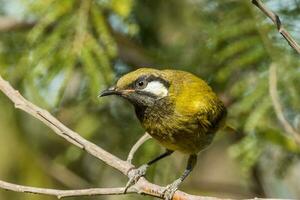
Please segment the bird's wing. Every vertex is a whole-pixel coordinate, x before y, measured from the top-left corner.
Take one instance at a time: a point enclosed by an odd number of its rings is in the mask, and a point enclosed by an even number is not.
[[[224,126],[225,126],[225,121],[227,113],[227,111],[223,103],[218,100],[220,102],[217,102],[209,107],[209,108],[204,109],[200,109],[196,116],[198,122],[200,127],[201,128],[205,129],[207,133],[213,133],[215,132]]]

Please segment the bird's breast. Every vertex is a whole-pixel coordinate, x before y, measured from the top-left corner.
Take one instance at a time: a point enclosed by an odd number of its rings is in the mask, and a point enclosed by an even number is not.
[[[146,131],[163,146],[168,149],[181,151],[181,152],[190,154],[193,153],[197,153],[211,143],[214,134],[206,134],[203,129],[201,130],[198,123],[197,119],[189,115],[183,115],[175,111],[173,105],[167,102],[160,102],[160,104],[150,108],[136,108],[136,112],[139,119]]]

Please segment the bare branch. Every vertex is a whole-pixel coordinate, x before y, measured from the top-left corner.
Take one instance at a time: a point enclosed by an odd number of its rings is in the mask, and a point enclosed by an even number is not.
[[[146,131],[145,134],[134,144],[129,153],[127,158],[127,162],[131,163],[135,153],[137,151],[141,145],[145,143],[145,142],[151,138],[151,137]]]
[[[41,121],[50,128],[58,135],[62,137],[71,143],[85,150],[90,154],[103,161],[108,165],[113,167],[128,176],[127,172],[135,167],[128,162],[122,160],[83,138],[77,133],[71,130],[60,122],[47,111],[40,108],[27,100],[6,81],[0,76],[0,89],[15,105],[15,107],[24,111]],[[58,190],[41,188],[37,188],[13,184],[8,182],[0,181],[0,188],[5,188],[3,189],[19,192],[25,192],[41,194],[52,195],[59,197],[91,195],[110,194],[120,194],[121,190],[124,194],[124,188],[113,188],[103,189],[99,188],[80,190]],[[145,178],[140,178],[138,182],[130,188],[128,191],[140,194],[144,194],[157,197],[161,199],[165,188],[148,182]],[[217,199],[212,197],[206,197],[191,195],[177,190],[173,198],[175,200],[196,200]]]
[[[6,190],[18,192],[28,193],[39,194],[54,196],[55,196],[59,199],[67,197],[84,196],[106,195],[120,195],[124,194],[124,188],[92,188],[88,189],[68,190],[61,190],[44,188],[32,187],[19,185],[10,183],[3,181],[0,180],[0,187]],[[128,193],[133,193],[132,189],[127,192]]]
[[[0,76],[0,89],[15,105],[15,107],[24,111],[38,119],[53,130],[58,135],[62,137],[71,143],[85,150],[90,154],[103,161],[108,165],[113,167],[127,176],[128,171],[135,167],[130,163],[122,160],[83,138],[77,133],[68,128],[55,118],[47,111],[40,108],[27,100],[6,81]],[[117,195],[124,194],[124,187],[114,188],[96,188],[73,190],[62,190],[42,188],[32,187],[14,184],[3,181],[0,180],[0,188],[11,191],[29,193],[49,195],[55,196],[59,198],[75,196],[98,195]],[[138,182],[127,190],[127,193],[132,193],[143,194],[160,198],[163,198],[163,192],[166,188],[150,183],[143,177],[138,180]],[[173,196],[173,200],[218,200],[218,198],[192,195],[177,190]],[[132,155],[138,147],[144,142],[147,137],[143,136],[131,151]]]
[[[270,66],[269,77],[269,91],[273,106],[275,110],[276,115],[278,119],[287,133],[294,138],[297,143],[300,144],[300,133],[299,133],[294,129],[292,125],[290,125],[288,121],[285,118],[283,113],[283,109],[280,103],[279,96],[277,90],[277,79],[276,68],[275,64],[273,64]]]
[[[273,12],[264,5],[261,0],[252,0],[252,3],[256,6],[266,15],[270,18],[277,27],[278,32],[282,35],[292,48],[299,54],[300,54],[300,47],[298,43],[293,38],[290,34],[283,26],[278,15]]]

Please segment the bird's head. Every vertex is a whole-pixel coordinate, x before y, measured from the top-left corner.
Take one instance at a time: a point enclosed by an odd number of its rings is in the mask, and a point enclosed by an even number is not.
[[[133,105],[138,106],[148,107],[154,105],[156,101],[160,100],[168,96],[169,93],[170,81],[168,81],[167,77],[163,71],[149,68],[141,68],[137,70],[129,73],[123,76],[119,79],[115,85],[101,92],[100,96],[116,95],[121,96],[126,99],[130,101]]]

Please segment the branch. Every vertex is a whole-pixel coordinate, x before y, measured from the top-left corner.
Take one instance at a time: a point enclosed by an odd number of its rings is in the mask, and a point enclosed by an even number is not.
[[[263,4],[261,0],[252,0],[252,3],[256,6],[266,15],[270,18],[277,27],[278,32],[279,32],[293,49],[299,54],[300,54],[300,47],[298,43],[293,38],[290,34],[283,26],[281,23],[279,16],[270,10]]]
[[[269,91],[273,106],[277,117],[280,122],[287,133],[294,138],[297,143],[300,144],[300,133],[299,133],[294,129],[292,125],[290,125],[288,121],[285,118],[283,113],[283,109],[281,105],[279,100],[279,96],[277,90],[277,80],[276,67],[274,64],[270,66],[269,77]]]
[[[47,195],[51,196],[55,196],[59,199],[67,197],[84,196],[107,195],[120,195],[124,194],[124,188],[92,188],[88,189],[68,190],[60,190],[44,188],[31,187],[14,184],[3,181],[0,180],[0,187],[6,190],[18,192],[28,193],[39,194]],[[133,190],[129,188],[129,190],[127,190],[127,193],[133,193]]]
[[[15,105],[15,107],[24,111],[36,118],[52,129],[55,133],[76,146],[86,151],[91,155],[103,161],[108,165],[113,167],[128,177],[128,171],[135,168],[131,163],[122,160],[83,138],[77,133],[71,130],[60,122],[47,111],[35,105],[27,100],[6,81],[0,76],[0,89]],[[97,188],[78,190],[60,190],[41,188],[31,187],[13,184],[8,182],[0,181],[0,188],[12,191],[23,192],[56,196],[59,198],[73,196],[97,195],[104,194],[119,194],[124,193],[124,188]],[[151,183],[142,177],[136,184],[129,188],[130,193],[144,194],[160,198],[163,198],[163,192],[166,188]],[[191,195],[177,190],[173,197],[173,200],[213,200],[218,198]]]
[[[145,143],[145,142],[151,138],[151,136],[146,132],[133,146],[130,151],[127,158],[127,162],[131,163],[135,153],[141,145]]]

